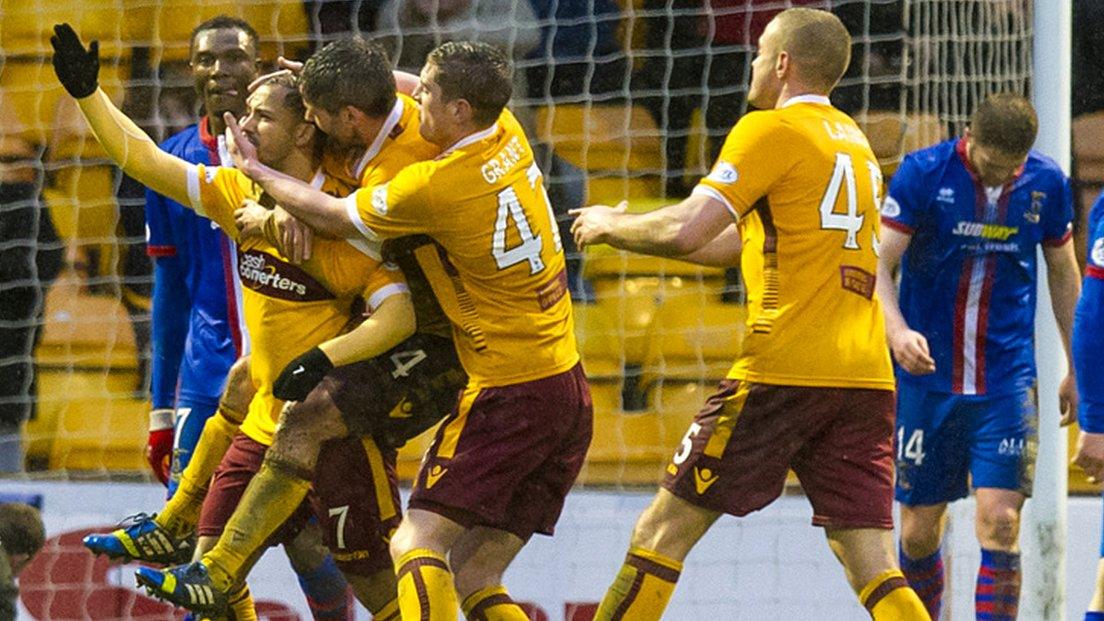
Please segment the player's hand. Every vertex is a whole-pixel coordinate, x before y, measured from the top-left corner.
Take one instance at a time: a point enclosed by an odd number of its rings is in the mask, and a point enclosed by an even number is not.
[[[1104,433],[1090,433],[1081,431],[1078,438],[1076,452],[1072,463],[1080,467],[1086,474],[1090,483],[1098,483],[1104,480]]]
[[[331,361],[321,349],[315,347],[291,361],[281,372],[274,384],[273,394],[276,398],[286,401],[302,401],[334,367]]]
[[[627,201],[623,201],[615,207],[599,205],[569,210],[568,214],[576,218],[573,223],[571,229],[577,247],[581,252],[587,245],[604,243],[613,227],[614,220],[617,216],[626,212],[628,205]]]
[[[272,216],[272,211],[264,207],[252,199],[244,199],[241,205],[234,213],[235,223],[238,230],[240,239],[244,240],[256,237],[264,237],[265,224],[267,219]]]
[[[1070,424],[1075,418],[1078,410],[1079,400],[1079,394],[1077,389],[1075,376],[1071,373],[1066,375],[1060,384],[1058,393],[1061,417],[1060,420],[1060,425],[1064,427]]]
[[[901,367],[912,375],[924,375],[931,374],[936,370],[934,360],[931,356],[927,340],[921,333],[909,329],[905,329],[889,335],[889,344],[894,358]]]
[[[282,208],[277,205],[272,214],[279,237],[279,251],[296,265],[310,259],[311,255],[314,234],[312,229]]]
[[[227,126],[225,135],[228,151],[233,161],[234,166],[249,176],[260,164],[256,147],[244,133],[233,114],[229,112],[224,112],[224,120]]]
[[[86,50],[72,27],[67,23],[54,25],[54,34],[50,40],[54,52],[52,63],[58,79],[69,94],[76,99],[82,99],[95,93],[98,88],[99,54],[98,49],[98,41],[93,40]]]
[[[159,408],[151,410],[150,415],[149,433],[145,453],[145,457],[155,477],[164,485],[168,484],[171,471],[171,458],[173,447],[173,409]]]

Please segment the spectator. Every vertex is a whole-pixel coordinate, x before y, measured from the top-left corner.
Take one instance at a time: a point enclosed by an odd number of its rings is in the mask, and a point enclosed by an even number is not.
[[[29,505],[18,503],[1,503],[0,508],[0,621],[12,621],[16,620],[18,589],[15,579],[21,571],[41,549],[45,542],[45,530],[39,511]]]
[[[599,102],[618,99],[627,83],[629,66],[617,34],[621,18],[620,6],[613,0],[531,0],[541,26],[541,40],[538,49],[529,57],[527,73],[529,98],[547,101],[553,98],[579,98],[584,95]]]

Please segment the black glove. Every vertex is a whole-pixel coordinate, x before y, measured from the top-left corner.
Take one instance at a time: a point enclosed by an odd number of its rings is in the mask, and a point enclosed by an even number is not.
[[[291,361],[282,371],[274,384],[273,394],[276,398],[286,401],[302,401],[335,366],[319,348],[315,347]]]
[[[70,95],[77,99],[89,96],[96,92],[98,85],[99,57],[98,50],[98,41],[92,41],[87,51],[72,27],[66,23],[54,25],[55,35],[51,37],[51,44],[54,50],[52,61],[55,72],[60,82]]]

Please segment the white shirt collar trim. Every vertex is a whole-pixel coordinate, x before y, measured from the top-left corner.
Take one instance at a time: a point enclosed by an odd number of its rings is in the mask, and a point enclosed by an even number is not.
[[[362,176],[364,171],[367,166],[381,150],[384,142],[390,135],[392,131],[401,119],[404,109],[404,104],[402,98],[397,99],[389,115],[380,129],[377,135],[362,157],[356,165],[355,174],[358,179]]]
[[[812,103],[826,105],[831,105],[830,99],[825,95],[807,94],[792,97],[786,100],[779,108],[783,108],[802,103]]]
[[[439,157],[445,156],[456,150],[482,140],[492,135],[498,131],[499,126],[497,122],[490,127],[486,129],[469,135],[461,139],[448,148],[444,150]]]

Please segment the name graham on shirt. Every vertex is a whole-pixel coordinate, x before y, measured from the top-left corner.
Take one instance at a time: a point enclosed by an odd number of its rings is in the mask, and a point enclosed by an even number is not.
[[[526,150],[518,136],[514,136],[504,147],[482,166],[481,172],[485,181],[489,184],[493,184],[513,170],[524,157]]]

